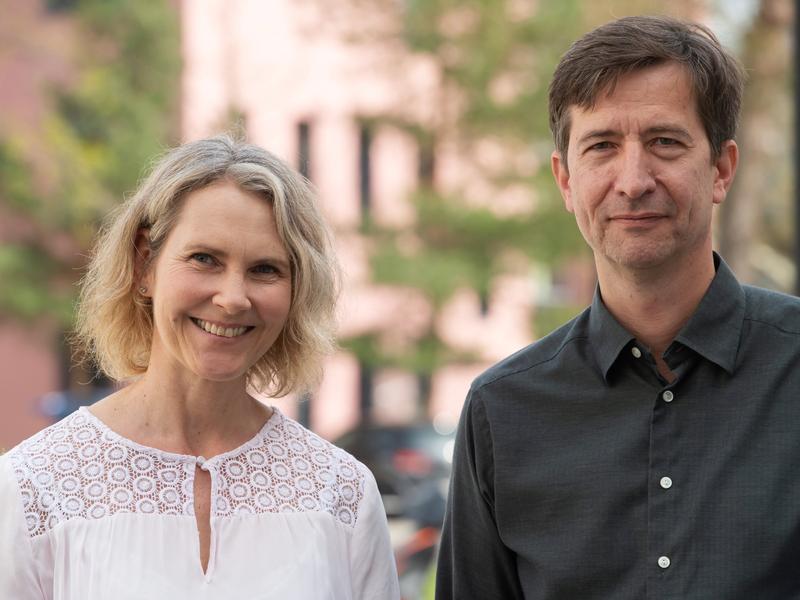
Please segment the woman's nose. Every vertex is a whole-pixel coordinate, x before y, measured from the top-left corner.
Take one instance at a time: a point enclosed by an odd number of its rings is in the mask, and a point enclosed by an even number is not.
[[[245,311],[251,308],[252,304],[249,298],[247,288],[246,282],[241,275],[232,273],[226,276],[221,280],[219,288],[214,297],[213,302],[228,314],[237,314]]]

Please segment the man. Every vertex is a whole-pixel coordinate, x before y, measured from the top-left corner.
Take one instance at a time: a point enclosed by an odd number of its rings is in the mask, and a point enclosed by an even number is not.
[[[740,284],[711,246],[712,208],[724,200],[734,178],[739,154],[734,138],[742,90],[742,70],[706,28],[661,17],[623,18],[594,30],[575,43],[558,64],[550,90],[550,121],[556,144],[551,167],[565,203],[594,254],[599,285],[592,305],[573,321],[488,370],[473,383],[461,415],[437,579],[439,600],[606,599],[754,600],[800,598],[800,300]]]

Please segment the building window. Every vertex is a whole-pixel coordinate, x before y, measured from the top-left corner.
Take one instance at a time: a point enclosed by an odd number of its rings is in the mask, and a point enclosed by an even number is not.
[[[304,177],[311,179],[310,159],[310,140],[311,134],[310,127],[310,123],[306,121],[300,121],[297,126],[297,144],[298,154],[297,158],[298,170]]]
[[[368,221],[370,216],[371,204],[371,155],[372,133],[371,128],[365,124],[361,124],[359,132],[359,185],[360,205],[362,221]]]
[[[434,145],[431,139],[425,139],[420,141],[418,148],[418,182],[421,187],[432,188],[434,183],[435,161]]]
[[[76,10],[77,0],[45,0],[45,7],[49,12],[56,13],[67,12]]]
[[[368,424],[372,418],[372,411],[374,403],[374,373],[372,367],[360,361],[359,368],[359,388],[361,421]]]
[[[488,314],[490,306],[489,294],[488,290],[482,289],[478,291],[479,299],[479,309],[481,317],[486,317]]]

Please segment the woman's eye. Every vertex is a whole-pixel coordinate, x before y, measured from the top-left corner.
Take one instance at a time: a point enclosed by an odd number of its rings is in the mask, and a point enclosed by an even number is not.
[[[203,253],[195,253],[191,255],[191,259],[197,262],[210,265],[214,263],[214,259],[209,254]]]
[[[259,265],[253,268],[253,271],[259,274],[274,274],[278,270],[271,265],[267,264],[262,264],[264,265]]]

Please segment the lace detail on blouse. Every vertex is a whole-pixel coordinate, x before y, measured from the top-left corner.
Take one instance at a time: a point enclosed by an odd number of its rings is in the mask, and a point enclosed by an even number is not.
[[[196,465],[210,472],[212,482],[211,515],[218,517],[245,514],[300,512],[327,512],[343,525],[354,527],[364,490],[365,468],[351,456],[275,410],[274,415],[254,438],[236,450],[209,459],[169,453],[137,444],[113,432],[84,408],[13,448],[9,453],[19,487],[29,533],[32,537],[44,534],[63,521],[75,518],[98,519],[120,513],[194,516],[193,488]]]

